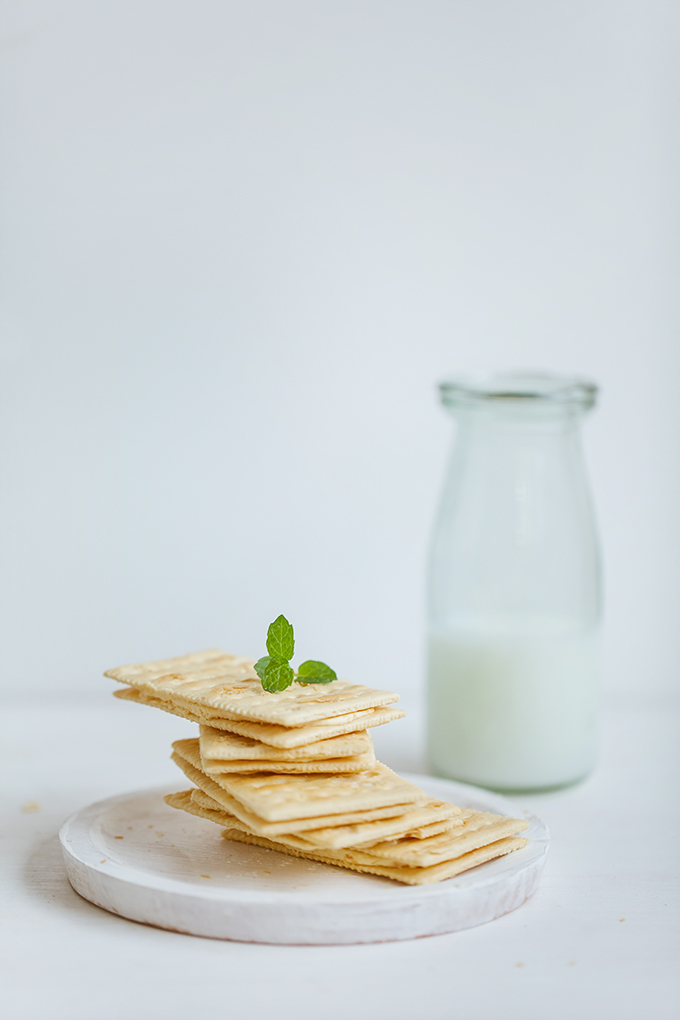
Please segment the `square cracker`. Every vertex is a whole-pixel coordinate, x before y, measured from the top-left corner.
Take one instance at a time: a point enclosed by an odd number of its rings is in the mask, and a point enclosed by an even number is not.
[[[226,828],[222,835],[230,840],[243,842],[313,861],[343,867],[347,869],[393,879],[405,884],[428,884],[447,879],[494,858],[510,853],[525,846],[530,841],[520,837],[503,838],[479,848],[470,851],[452,860],[426,867],[392,867],[378,861],[363,862],[356,859],[356,854],[302,848],[247,832],[245,827],[235,828]],[[224,825],[229,823],[228,813],[198,804],[196,795],[199,791],[184,791],[164,797],[167,803],[171,806]]]
[[[415,811],[395,819],[365,823],[365,829],[401,825],[402,838],[377,844],[375,848],[358,847],[347,839],[330,844],[324,843],[323,837],[333,830],[313,830],[298,834],[282,834],[276,840],[285,846],[313,853],[321,853],[330,861],[343,864],[422,868],[450,861],[506,837],[514,836],[529,824],[520,820],[493,816],[493,820],[466,833],[463,823],[455,825],[435,840],[426,838],[416,839],[405,827]],[[200,791],[193,791],[190,805],[183,808],[208,818],[227,828],[232,827],[254,835],[247,825],[221,809],[218,803]],[[466,812],[467,818],[472,818],[478,813]],[[436,853],[432,849],[432,843],[438,843]],[[414,845],[420,846],[420,852],[412,850]],[[346,833],[350,826],[337,830]]]
[[[278,851],[305,859],[343,867],[348,869],[388,878],[410,885],[429,884],[447,879],[494,858],[507,854],[526,846],[529,840],[519,837],[499,839],[494,843],[469,852],[453,860],[444,862],[430,867],[396,867],[382,866],[376,863],[355,863],[348,857],[343,861],[332,858],[320,852],[311,852],[286,846],[281,843],[233,829],[225,829],[222,834],[227,839],[246,843]]]
[[[425,827],[437,827],[446,829],[458,823],[457,808],[453,805],[432,800],[389,819],[366,819],[353,824],[337,825],[302,831],[296,840],[291,840],[291,834],[282,834],[277,838],[282,842],[302,849],[332,851],[356,846],[357,838],[377,842],[389,835],[410,835],[420,830],[412,828],[428,818],[437,818],[441,820]],[[232,826],[249,832],[247,823],[239,824],[220,804],[200,789],[193,791],[192,803],[213,811],[210,819],[226,827]],[[363,841],[360,850],[367,849]],[[217,816],[214,812],[221,812],[221,817]]]
[[[389,706],[349,713],[295,728],[239,719],[231,719],[203,706],[193,705],[181,699],[152,694],[134,687],[113,691],[115,697],[160,709],[193,722],[208,725],[218,730],[250,737],[270,746],[282,748],[295,748],[327,738],[385,724],[405,716],[405,711]]]
[[[107,671],[104,675],[152,694],[181,698],[184,702],[216,710],[226,716],[293,727],[361,710],[390,704],[399,700],[397,694],[337,680],[327,685],[294,685],[278,694],[264,691],[254,668],[254,660],[227,654],[218,650],[209,650],[174,658],[120,667]]]
[[[209,819],[226,828],[235,828],[245,833],[254,834],[246,823],[222,809],[218,803],[200,790],[190,791],[190,797],[188,802],[178,803],[171,798],[183,795],[171,795],[164,799],[172,806],[180,807],[186,811]],[[309,843],[305,837],[307,834],[286,833],[278,836],[277,840],[286,846],[304,850],[315,851],[316,847]],[[332,850],[325,851],[330,855],[342,857],[342,851]]]
[[[259,817],[272,822],[304,817],[308,818],[385,807],[395,804],[418,803],[428,799],[424,793],[377,761],[371,768],[355,774],[285,775],[261,774],[239,775],[222,775],[213,777],[215,781]]]
[[[401,839],[375,844],[369,848],[354,848],[352,852],[357,863],[382,863],[391,867],[428,867],[449,861],[503,838],[514,836],[520,831],[527,828],[529,823],[525,820],[496,816],[495,820],[468,829],[465,823],[442,833],[421,839],[414,839],[407,834]]]
[[[371,738],[366,729],[317,741],[295,748],[274,748],[256,739],[222,731],[211,726],[200,725],[200,748],[202,760],[229,761],[259,760],[268,764],[272,762],[307,762],[352,757],[372,751],[373,747]]]
[[[409,834],[421,826],[433,826],[437,831],[448,830],[452,825],[457,825],[460,809],[453,805],[430,799],[416,805],[412,805],[401,814],[392,818],[376,820],[365,820],[341,826],[323,827],[304,832],[304,837],[310,845],[310,849],[341,849],[361,845],[362,849],[375,843]]]
[[[200,790],[194,790],[168,795],[163,799],[171,806],[214,822],[229,829],[235,829],[254,836],[246,823],[222,809],[218,803]],[[298,849],[314,851],[316,849],[303,838],[295,834],[286,833],[279,836],[278,840],[284,846]],[[330,850],[326,853],[337,856],[340,861],[342,852]]]
[[[201,790],[194,790],[166,796],[165,800],[169,805],[214,822],[226,828],[233,828],[251,835],[255,835],[243,821],[223,809],[220,805]],[[322,853],[330,860],[343,865],[347,860],[353,863],[367,863],[359,860],[354,852],[340,848],[330,848],[322,849],[309,842],[307,838],[309,834],[306,832],[301,835],[288,833],[279,835],[276,841],[284,846],[313,853]],[[389,861],[375,860],[379,866],[389,865]]]
[[[200,767],[200,756],[196,748],[186,747],[173,752],[172,759],[190,780],[201,790],[220,805],[220,808],[244,821],[253,832],[266,836],[276,836],[285,833],[294,833],[321,826],[327,826],[349,824],[356,821],[367,821],[372,819],[390,817],[404,813],[408,806],[395,804],[366,811],[346,812],[320,817],[291,819],[281,822],[266,822],[248,809],[224,789],[203,773]]]
[[[382,706],[320,720],[300,727],[289,727],[245,720],[230,720],[215,718],[209,724],[219,729],[255,738],[265,744],[281,748],[295,748],[324,739],[371,728],[405,717],[406,711],[392,706]]]
[[[201,755],[202,769],[205,773],[219,781],[219,777],[236,774],[248,774],[265,772],[292,775],[305,774],[358,773],[373,767],[376,761],[372,746],[369,750],[353,756],[319,761],[268,761],[260,759],[239,761],[229,760],[207,759]]]
[[[210,780],[228,793],[261,819],[274,822],[385,807],[395,804],[416,803],[429,799],[425,793],[377,761],[373,767],[352,775],[296,775],[290,776],[265,773],[242,775],[223,774]],[[198,740],[179,740],[173,744],[174,752],[201,768]]]

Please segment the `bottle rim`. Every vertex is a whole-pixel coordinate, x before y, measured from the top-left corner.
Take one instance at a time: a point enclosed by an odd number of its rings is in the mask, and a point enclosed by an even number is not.
[[[538,404],[576,408],[585,411],[593,407],[597,399],[598,387],[594,382],[575,376],[563,376],[533,371],[515,371],[495,374],[485,379],[476,380],[466,377],[454,377],[439,384],[442,403],[448,407],[456,407],[476,405],[506,405],[525,406]]]

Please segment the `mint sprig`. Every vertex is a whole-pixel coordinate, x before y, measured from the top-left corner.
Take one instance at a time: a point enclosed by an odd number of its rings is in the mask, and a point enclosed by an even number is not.
[[[322,683],[329,683],[337,679],[335,671],[325,663],[317,660],[308,660],[302,663],[296,673],[290,665],[290,660],[293,656],[295,645],[293,627],[284,616],[280,615],[268,628],[266,646],[269,654],[262,657],[255,663],[254,668],[261,681],[263,689],[273,693],[285,690],[295,681],[305,684]]]

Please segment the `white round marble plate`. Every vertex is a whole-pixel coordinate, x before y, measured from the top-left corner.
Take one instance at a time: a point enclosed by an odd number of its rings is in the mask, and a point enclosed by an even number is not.
[[[527,812],[529,845],[507,856],[483,864],[444,882],[419,887],[405,886],[390,880],[291,857],[275,851],[224,840],[218,825],[166,806],[162,797],[172,789],[164,788],[129,793],[93,804],[69,817],[59,832],[69,880],[79,894],[96,905],[131,920],[187,934],[241,941],[286,944],[349,944],[399,940],[455,931],[485,923],[519,907],[535,890],[547,853],[549,838],[544,822]],[[503,798],[474,787],[428,776],[406,775],[430,795],[465,807],[517,816],[517,809]]]

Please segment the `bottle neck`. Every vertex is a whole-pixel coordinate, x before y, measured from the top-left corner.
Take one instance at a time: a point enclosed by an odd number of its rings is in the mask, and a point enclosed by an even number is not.
[[[541,434],[557,434],[575,431],[579,427],[584,414],[584,408],[554,405],[549,403],[537,402],[528,405],[524,402],[514,406],[485,405],[450,408],[453,417],[460,429],[493,432],[515,433],[524,436],[532,433]]]

